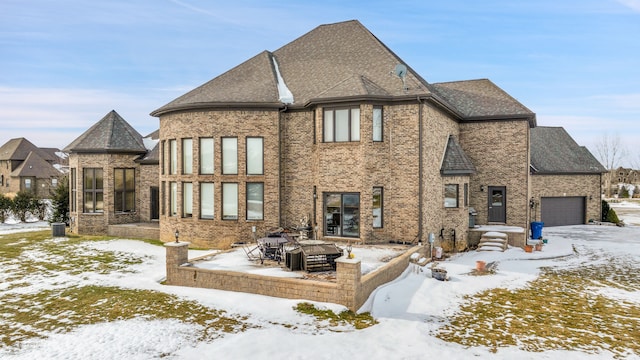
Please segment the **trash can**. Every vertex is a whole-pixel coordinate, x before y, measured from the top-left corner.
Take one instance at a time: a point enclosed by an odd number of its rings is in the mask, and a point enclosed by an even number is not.
[[[543,222],[537,222],[533,221],[535,222],[531,222],[530,227],[531,225],[531,238],[534,239],[538,239],[542,238],[542,236]]]
[[[52,236],[55,237],[64,237],[65,235],[65,230],[66,224],[64,223],[52,223]]]
[[[469,210],[469,228],[474,228],[475,226],[475,219],[477,215],[477,214],[476,210],[472,207],[470,207]]]

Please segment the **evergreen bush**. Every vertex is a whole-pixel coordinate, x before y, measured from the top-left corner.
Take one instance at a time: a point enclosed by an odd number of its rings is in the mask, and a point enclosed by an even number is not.
[[[4,195],[5,194],[0,194],[0,223],[4,223],[9,215],[11,215],[11,213],[13,205],[13,201],[9,198]]]
[[[55,189],[52,194],[52,215],[48,222],[53,223],[64,223],[69,225],[69,184],[68,179],[65,177],[59,181],[58,185]]]

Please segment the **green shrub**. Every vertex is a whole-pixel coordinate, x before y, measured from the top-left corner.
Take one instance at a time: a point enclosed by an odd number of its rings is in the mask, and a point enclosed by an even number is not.
[[[33,193],[29,192],[21,191],[16,194],[13,200],[13,205],[12,210],[14,215],[18,217],[22,222],[26,222],[27,213],[37,214],[37,206],[38,200]]]
[[[614,209],[609,209],[609,212],[608,210],[606,221],[609,222],[616,224],[619,224],[620,222],[620,221]]]
[[[0,223],[5,223],[6,219],[11,213],[13,205],[13,201],[9,198],[4,195],[5,194],[0,194]]]

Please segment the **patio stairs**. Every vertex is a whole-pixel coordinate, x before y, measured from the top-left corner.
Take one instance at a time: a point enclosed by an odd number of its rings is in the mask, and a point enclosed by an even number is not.
[[[508,236],[506,233],[491,231],[482,234],[477,250],[478,251],[500,251],[502,252],[506,250],[508,246]]]

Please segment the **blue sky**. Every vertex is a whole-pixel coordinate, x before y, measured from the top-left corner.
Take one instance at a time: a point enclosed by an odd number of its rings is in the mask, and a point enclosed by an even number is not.
[[[640,46],[640,0],[559,0],[513,1],[509,0],[393,1],[279,1],[129,0],[89,1],[0,0],[0,145],[14,137],[25,137],[40,147],[64,147],[114,108],[144,136],[158,128],[158,120],[148,113],[191,89],[217,76],[264,50],[274,51],[321,24],[357,19],[428,82],[440,82],[488,78],[537,114],[538,126],[563,126],[580,145],[588,146],[595,155],[595,146],[605,133],[612,137],[618,136],[630,152],[626,162],[640,164]]]

